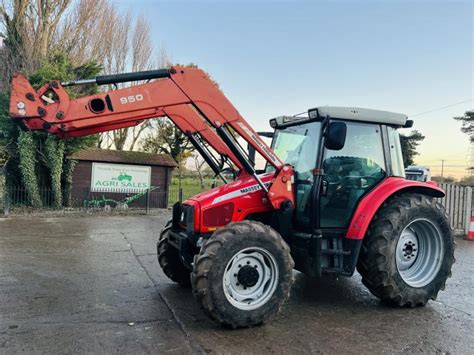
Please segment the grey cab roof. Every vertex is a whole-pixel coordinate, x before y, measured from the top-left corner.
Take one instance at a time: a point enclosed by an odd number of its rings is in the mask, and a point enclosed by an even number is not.
[[[318,117],[325,117],[329,115],[332,118],[360,121],[381,123],[391,125],[404,126],[406,123],[408,118],[406,114],[395,113],[387,111],[363,108],[353,107],[320,106],[316,108]],[[316,109],[311,109],[308,111],[312,111]]]

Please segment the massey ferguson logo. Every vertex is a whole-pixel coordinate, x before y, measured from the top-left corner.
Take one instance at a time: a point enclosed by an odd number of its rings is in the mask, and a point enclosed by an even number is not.
[[[260,185],[255,185],[241,189],[240,190],[240,191],[242,194],[256,191],[261,189]]]
[[[224,195],[218,197],[213,200],[212,204],[214,204],[227,200],[241,196],[250,193],[257,191],[261,189],[260,185],[256,184],[256,185],[249,186],[238,190],[233,191]],[[270,186],[271,182],[266,182],[264,183],[267,188]]]

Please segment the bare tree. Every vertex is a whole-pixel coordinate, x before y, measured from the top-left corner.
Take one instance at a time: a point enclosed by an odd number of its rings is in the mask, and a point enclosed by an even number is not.
[[[6,39],[5,47],[2,51],[0,68],[2,81],[8,83],[9,79],[14,71],[22,71],[26,73],[30,73],[37,69],[43,59],[53,52],[59,50],[72,59],[74,65],[80,65],[88,61],[102,59],[103,53],[98,53],[103,47],[100,42],[105,40],[105,34],[110,31],[112,21],[108,21],[103,14],[110,11],[115,15],[112,5],[107,0],[79,0],[74,2],[70,0],[18,0],[8,1],[2,0],[0,7],[0,23],[3,34]]]
[[[18,70],[27,65],[25,56],[24,44],[26,35],[26,16],[28,8],[28,2],[17,0],[11,2],[9,6],[2,0],[0,7],[0,24],[2,28],[2,35],[5,39],[5,45],[1,52],[0,75],[0,89],[4,90],[8,85],[10,79],[13,72]]]
[[[106,57],[106,62],[103,69],[107,73],[117,73],[131,70],[132,71],[148,70],[154,67],[157,60],[152,43],[151,38],[150,26],[144,17],[139,17],[134,21],[129,14],[117,22],[116,36],[110,43],[110,51]],[[111,134],[115,149],[120,150],[134,150],[141,137],[151,126],[150,120],[147,120],[139,126],[115,130]],[[161,51],[158,61],[164,62],[160,57],[167,58],[165,53]],[[133,85],[140,84],[141,81],[122,85]]]
[[[200,188],[203,189],[205,188],[204,181],[204,170],[206,166],[206,165],[205,161],[201,158],[199,154],[194,154],[193,157],[193,162],[194,168],[196,172],[200,182]]]
[[[187,159],[192,156],[192,152],[194,151],[194,147],[187,137],[168,119],[157,119],[148,121],[153,125],[147,132],[146,136],[140,140],[140,150],[153,154],[169,154],[180,166],[184,164]]]
[[[153,54],[154,50],[151,41],[151,36],[150,27],[148,23],[144,17],[140,16],[135,23],[134,30],[132,36],[132,70],[135,71],[151,69],[151,65],[153,58]]]
[[[105,59],[109,58],[110,46],[114,38],[117,24],[120,20],[120,16],[110,2],[106,0],[76,0],[68,12],[54,40],[55,45],[72,59],[77,66],[92,60],[101,62]]]
[[[30,55],[42,58],[46,56],[50,47],[54,43],[52,40],[58,28],[59,23],[63,14],[72,1],[70,0],[39,0],[30,3],[32,13],[28,18],[28,31],[32,31],[34,28],[34,43],[32,47],[33,53]]]
[[[6,1],[2,0],[0,7],[0,23],[6,39],[6,46],[3,50],[1,66],[2,81],[8,83],[11,76],[14,71],[22,70],[28,72],[35,70],[38,66],[42,59],[44,59],[55,44],[53,40],[57,34],[61,20],[66,10],[70,4],[72,0],[13,0],[7,5]]]
[[[58,50],[67,55],[75,65],[81,65],[87,62],[94,61],[101,63],[105,74],[145,70],[155,67],[157,63],[168,64],[169,59],[163,49],[156,57],[151,38],[150,26],[144,17],[133,18],[130,13],[122,14],[118,13],[111,0],[0,0],[0,25],[8,42],[4,49],[0,50],[0,89],[7,89],[13,71],[33,72],[50,53]],[[135,149],[140,138],[150,125],[149,121],[145,121],[142,125],[106,133],[103,142],[113,142],[113,147],[118,150]],[[138,83],[130,83],[124,85],[133,85]]]

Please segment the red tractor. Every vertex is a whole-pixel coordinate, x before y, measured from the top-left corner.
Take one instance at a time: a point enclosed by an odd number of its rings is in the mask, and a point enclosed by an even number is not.
[[[202,70],[190,68],[175,67],[168,69],[103,76],[92,79],[61,83],[54,81],[35,91],[23,75],[13,77],[10,113],[13,118],[21,121],[28,130],[44,130],[62,137],[82,136],[137,125],[149,118],[168,117],[184,132],[215,173],[226,183],[173,206],[172,219],[161,232],[157,247],[159,264],[170,279],[184,286],[191,285],[195,297],[207,314],[219,323],[235,328],[261,324],[278,311],[289,296],[294,268],[312,277],[328,274],[351,276],[357,267],[364,284],[376,296],[387,304],[412,307],[424,305],[444,288],[454,260],[454,244],[451,229],[444,208],[437,200],[445,194],[435,183],[424,183],[405,179],[398,129],[414,124],[405,115],[368,109],[336,107],[320,107],[308,110],[307,117],[282,116],[269,121],[274,131],[270,149]],[[105,85],[138,80],[150,80],[144,84],[71,100],[65,88],[71,85]],[[266,160],[265,170],[260,172],[255,169],[255,152]],[[243,140],[249,144],[250,153],[238,142]],[[227,181],[230,172],[235,176],[234,181]]]

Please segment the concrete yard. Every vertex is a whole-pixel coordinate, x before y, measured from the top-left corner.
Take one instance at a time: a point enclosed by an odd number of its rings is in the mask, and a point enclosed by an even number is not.
[[[162,273],[157,263],[155,246],[159,231],[170,214],[165,211],[157,216],[107,216],[42,218],[36,217],[17,217],[0,220],[0,353],[255,353],[433,353],[465,354],[474,352],[474,243],[458,239],[453,277],[448,281],[446,290],[424,308],[406,309],[393,309],[380,304],[363,286],[358,275],[351,278],[312,280],[297,272],[290,300],[279,315],[266,325],[249,329],[229,330],[221,328],[206,318],[193,299],[191,292],[172,283]]]

